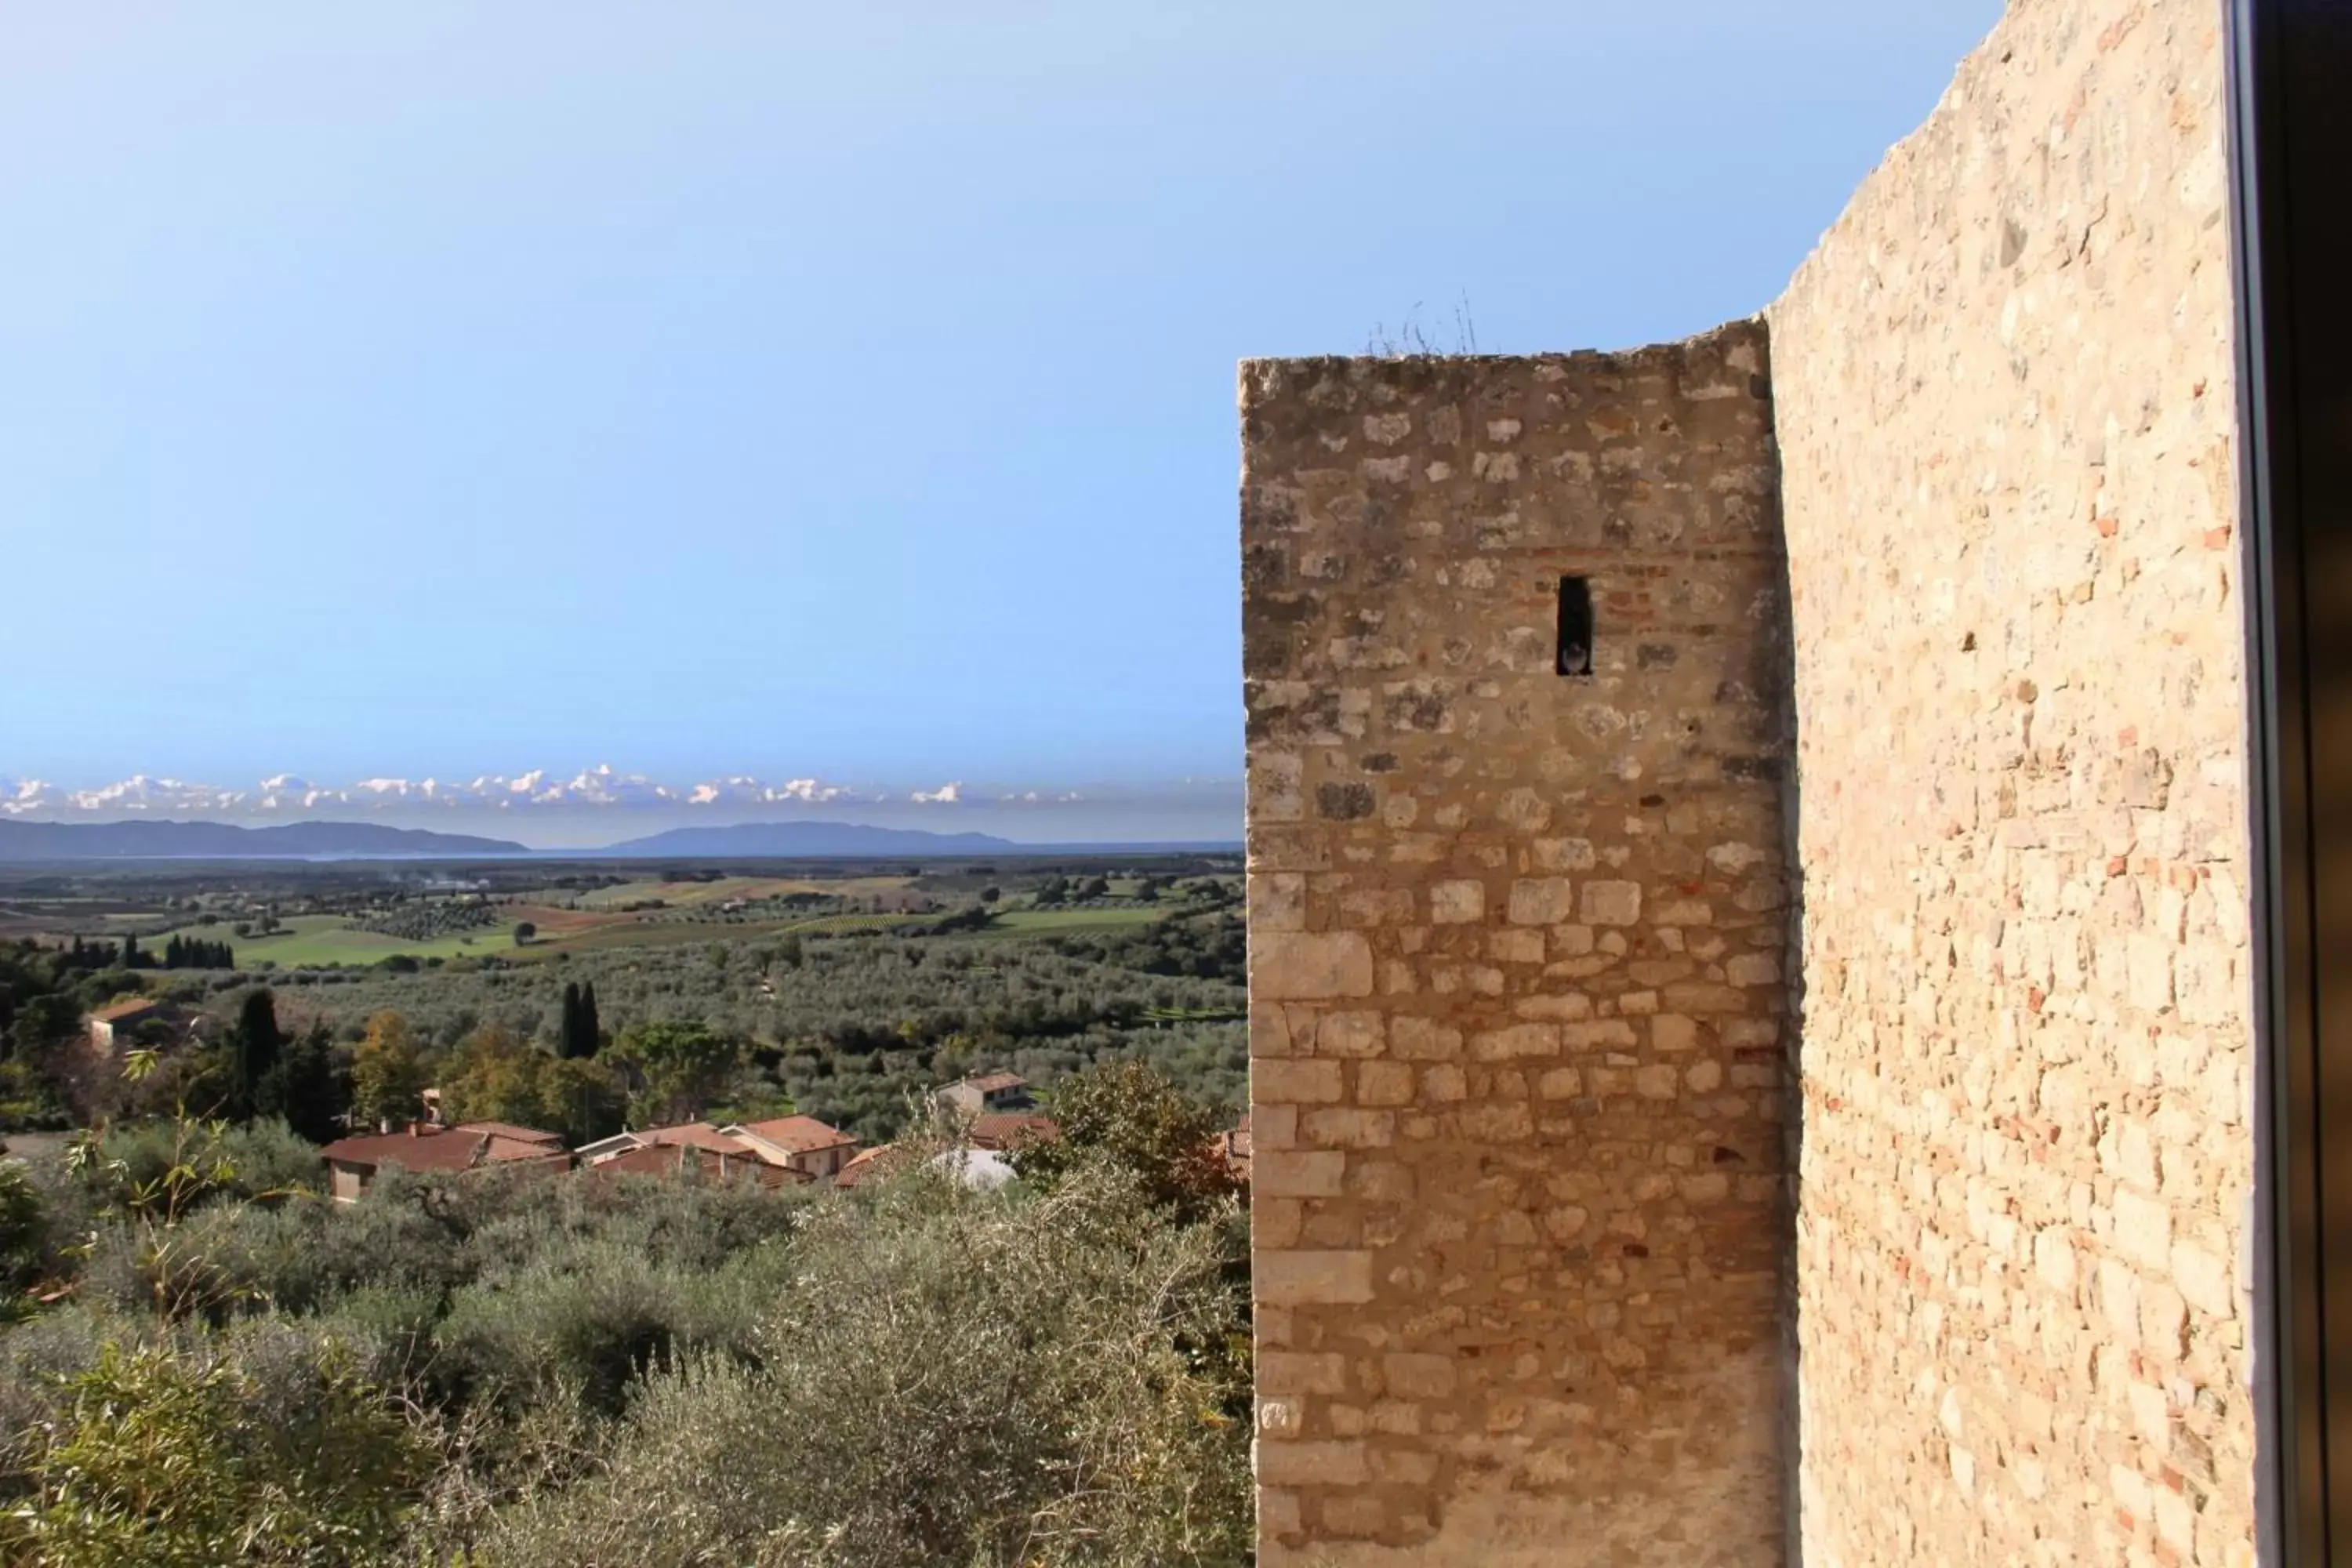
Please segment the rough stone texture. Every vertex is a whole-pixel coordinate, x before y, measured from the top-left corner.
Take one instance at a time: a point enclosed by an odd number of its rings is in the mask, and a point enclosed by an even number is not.
[[[2242,1563],[2252,1559],[2242,1225],[2252,1167],[2240,624],[2219,8],[2207,0],[2021,0],[1969,62],[1931,121],[1885,161],[1769,315],[1796,634],[1803,944],[1802,1144],[1798,1250],[1803,1556],[1822,1565]]]
[[[1747,321],[1686,343],[1605,357],[1251,362],[1242,371],[1254,1122],[1262,1563],[1769,1565],[1783,1559],[1780,1271],[1789,1252],[1784,1127],[1786,619],[1762,327]],[[1588,577],[1598,618],[1592,676],[1555,674],[1559,582]]]

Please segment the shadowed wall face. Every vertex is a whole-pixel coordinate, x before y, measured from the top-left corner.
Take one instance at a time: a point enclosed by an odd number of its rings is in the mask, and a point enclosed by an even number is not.
[[[1764,331],[1744,322],[1685,343],[1604,357],[1250,362],[1242,374],[1261,1562],[1443,1564],[1769,1564],[1782,1560],[1781,1266],[1786,1256],[1783,811],[1788,632]]]

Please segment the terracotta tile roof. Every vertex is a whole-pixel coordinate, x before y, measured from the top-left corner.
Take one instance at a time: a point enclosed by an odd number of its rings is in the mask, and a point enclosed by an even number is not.
[[[907,1158],[906,1152],[894,1144],[881,1144],[865,1150],[851,1158],[835,1176],[835,1187],[855,1187],[885,1175]]]
[[[591,1158],[591,1164],[601,1168],[621,1158],[653,1150],[693,1149],[706,1154],[785,1169],[795,1155],[855,1142],[811,1118],[794,1117],[743,1127],[720,1128],[706,1121],[636,1130],[591,1146],[600,1151]],[[796,1133],[802,1139],[799,1146],[786,1141]],[[650,1168],[643,1160],[627,1168]]]
[[[855,1143],[856,1139],[812,1117],[795,1115],[742,1125],[741,1131],[795,1155]]]
[[[1008,1072],[1001,1072],[965,1079],[951,1087],[967,1087],[984,1094],[995,1093],[1009,1089],[1026,1088],[1026,1080],[1019,1075]]]
[[[1051,1116],[1032,1112],[1028,1113],[987,1113],[973,1119],[965,1135],[973,1146],[986,1150],[1008,1150],[1030,1143],[1059,1142],[1058,1125]]]
[[[1237,1176],[1245,1181],[1249,1179],[1251,1173],[1254,1142],[1248,1117],[1245,1113],[1237,1128],[1219,1133],[1218,1141],[1221,1153],[1228,1165]]]
[[[496,1121],[479,1121],[462,1124],[466,1129],[478,1132],[487,1132],[498,1138],[520,1142],[542,1143],[551,1148],[562,1148],[562,1137],[558,1133]]]
[[[93,1011],[89,1016],[95,1021],[112,1023],[158,1011],[164,1005],[159,1000],[149,998],[131,998],[113,1003]]]
[[[761,1151],[749,1147],[740,1138],[724,1132],[706,1121],[667,1127],[642,1129],[630,1135],[643,1146],[688,1146],[736,1157],[761,1158]]]
[[[721,1180],[751,1179],[772,1190],[813,1183],[813,1176],[773,1163],[739,1148],[708,1153],[698,1142],[682,1142],[646,1144],[600,1161],[588,1168],[592,1174],[608,1178],[630,1173],[663,1177],[708,1176]]]
[[[416,1131],[345,1138],[324,1146],[320,1154],[326,1161],[372,1169],[393,1164],[415,1172],[460,1172],[484,1165],[532,1161],[570,1162],[570,1154],[542,1140],[550,1136],[530,1129],[531,1139],[504,1136],[484,1125],[465,1124],[445,1129],[420,1127]]]

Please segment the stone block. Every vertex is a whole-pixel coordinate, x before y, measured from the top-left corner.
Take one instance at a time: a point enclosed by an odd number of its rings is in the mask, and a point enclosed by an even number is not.
[[[1254,1103],[1270,1105],[1326,1103],[1338,1101],[1342,1096],[1342,1067],[1339,1061],[1320,1058],[1255,1060],[1251,1068],[1251,1095]]]
[[[2168,1205],[2126,1187],[2116,1189],[2113,1205],[2116,1246],[2127,1257],[2146,1267],[2162,1270],[2169,1268],[2171,1247],[2171,1215]]]
[[[1365,1061],[1356,1070],[1356,1101],[1365,1106],[1393,1107],[1410,1104],[1415,1097],[1415,1070],[1409,1063],[1401,1061]]]
[[[1642,905],[1642,889],[1638,883],[1618,880],[1586,881],[1582,889],[1581,920],[1584,924],[1599,927],[1628,927],[1639,922]]]
[[[1272,1251],[1258,1249],[1253,1256],[1253,1283],[1255,1299],[1276,1307],[1360,1302],[1371,1300],[1371,1253],[1364,1250],[1314,1250]]]
[[[1252,1163],[1252,1183],[1255,1193],[1269,1196],[1301,1197],[1335,1197],[1341,1194],[1346,1156],[1343,1152],[1328,1151],[1264,1151],[1256,1152]]]
[[[1407,1060],[1446,1060],[1459,1056],[1464,1040],[1461,1030],[1425,1017],[1399,1015],[1389,1020],[1389,1044],[1391,1056]]]
[[[1576,910],[1573,885],[1565,878],[1518,879],[1512,883],[1508,894],[1507,918],[1513,925],[1547,927],[1566,922],[1575,918]]]
[[[1394,1140],[1394,1118],[1392,1112],[1347,1108],[1329,1108],[1306,1111],[1301,1118],[1301,1137],[1309,1143],[1324,1148],[1355,1149],[1385,1148]]]
[[[1318,1058],[1364,1058],[1382,1055],[1387,1026],[1383,1015],[1370,1011],[1351,1011],[1328,1014],[1319,1021],[1314,1049]]]
[[[1547,945],[1546,934],[1538,931],[1499,929],[1493,931],[1488,938],[1488,952],[1495,962],[1515,963],[1540,963],[1545,961]]]
[[[1696,1047],[1698,1031],[1696,1020],[1685,1016],[1671,1014],[1657,1014],[1649,1018],[1649,1034],[1653,1048],[1662,1052],[1678,1053],[1693,1049]]]
[[[1558,1026],[1531,1022],[1473,1035],[1469,1045],[1472,1059],[1484,1062],[1505,1061],[1528,1058],[1558,1055],[1561,1047],[1561,1029]]]
[[[1485,920],[1485,884],[1477,880],[1457,879],[1436,883],[1430,890],[1431,920],[1439,925],[1475,923]]]
[[[1386,1387],[1391,1394],[1406,1398],[1424,1400],[1451,1398],[1455,1387],[1456,1374],[1454,1358],[1444,1354],[1395,1352],[1383,1356],[1381,1365]]]
[[[1345,1358],[1334,1352],[1267,1352],[1257,1356],[1255,1363],[1255,1386],[1261,1394],[1339,1394],[1346,1391]]]
[[[1361,1485],[1369,1478],[1365,1444],[1360,1440],[1334,1441],[1262,1441],[1257,1453],[1257,1477],[1264,1484],[1296,1488]]]
[[[2227,1260],[2188,1240],[2176,1240],[2172,1246],[2170,1264],[2171,1279],[2182,1297],[2194,1308],[2214,1319],[2226,1321],[2236,1317],[2238,1302],[2231,1268]]]
[[[1246,890],[1247,918],[1253,930],[1293,931],[1303,931],[1306,923],[1306,876],[1300,872],[1254,871],[1247,877]]]
[[[1307,1000],[1370,995],[1374,971],[1370,945],[1362,934],[1350,931],[1322,933],[1270,931],[1252,938],[1249,979],[1253,1001]]]

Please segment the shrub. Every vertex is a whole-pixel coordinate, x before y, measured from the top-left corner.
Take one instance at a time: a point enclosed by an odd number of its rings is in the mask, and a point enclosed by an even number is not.
[[[1042,1198],[967,1194],[938,1179],[910,1174],[867,1200],[830,1204],[791,1246],[792,1271],[759,1335],[757,1365],[689,1358],[653,1377],[630,1409],[598,1474],[572,1487],[541,1491],[502,1514],[483,1542],[482,1561],[498,1568],[547,1568],[586,1561],[666,1564],[856,1563],[887,1568],[948,1563],[1229,1563],[1245,1559],[1249,1536],[1246,1364],[1196,1352],[1245,1332],[1216,1226],[1172,1226],[1131,1182],[1099,1169]],[[777,1421],[777,1411],[822,1412],[822,1419]]]
[[[430,1469],[431,1452],[383,1398],[352,1373],[342,1352],[330,1343],[289,1358],[285,1347],[257,1371],[207,1348],[108,1345],[91,1367],[72,1379],[59,1428],[30,1463],[31,1497],[8,1521],[16,1548],[27,1558],[58,1564],[118,1564],[146,1568],[215,1568],[224,1563],[332,1564],[362,1563],[394,1544]]]

